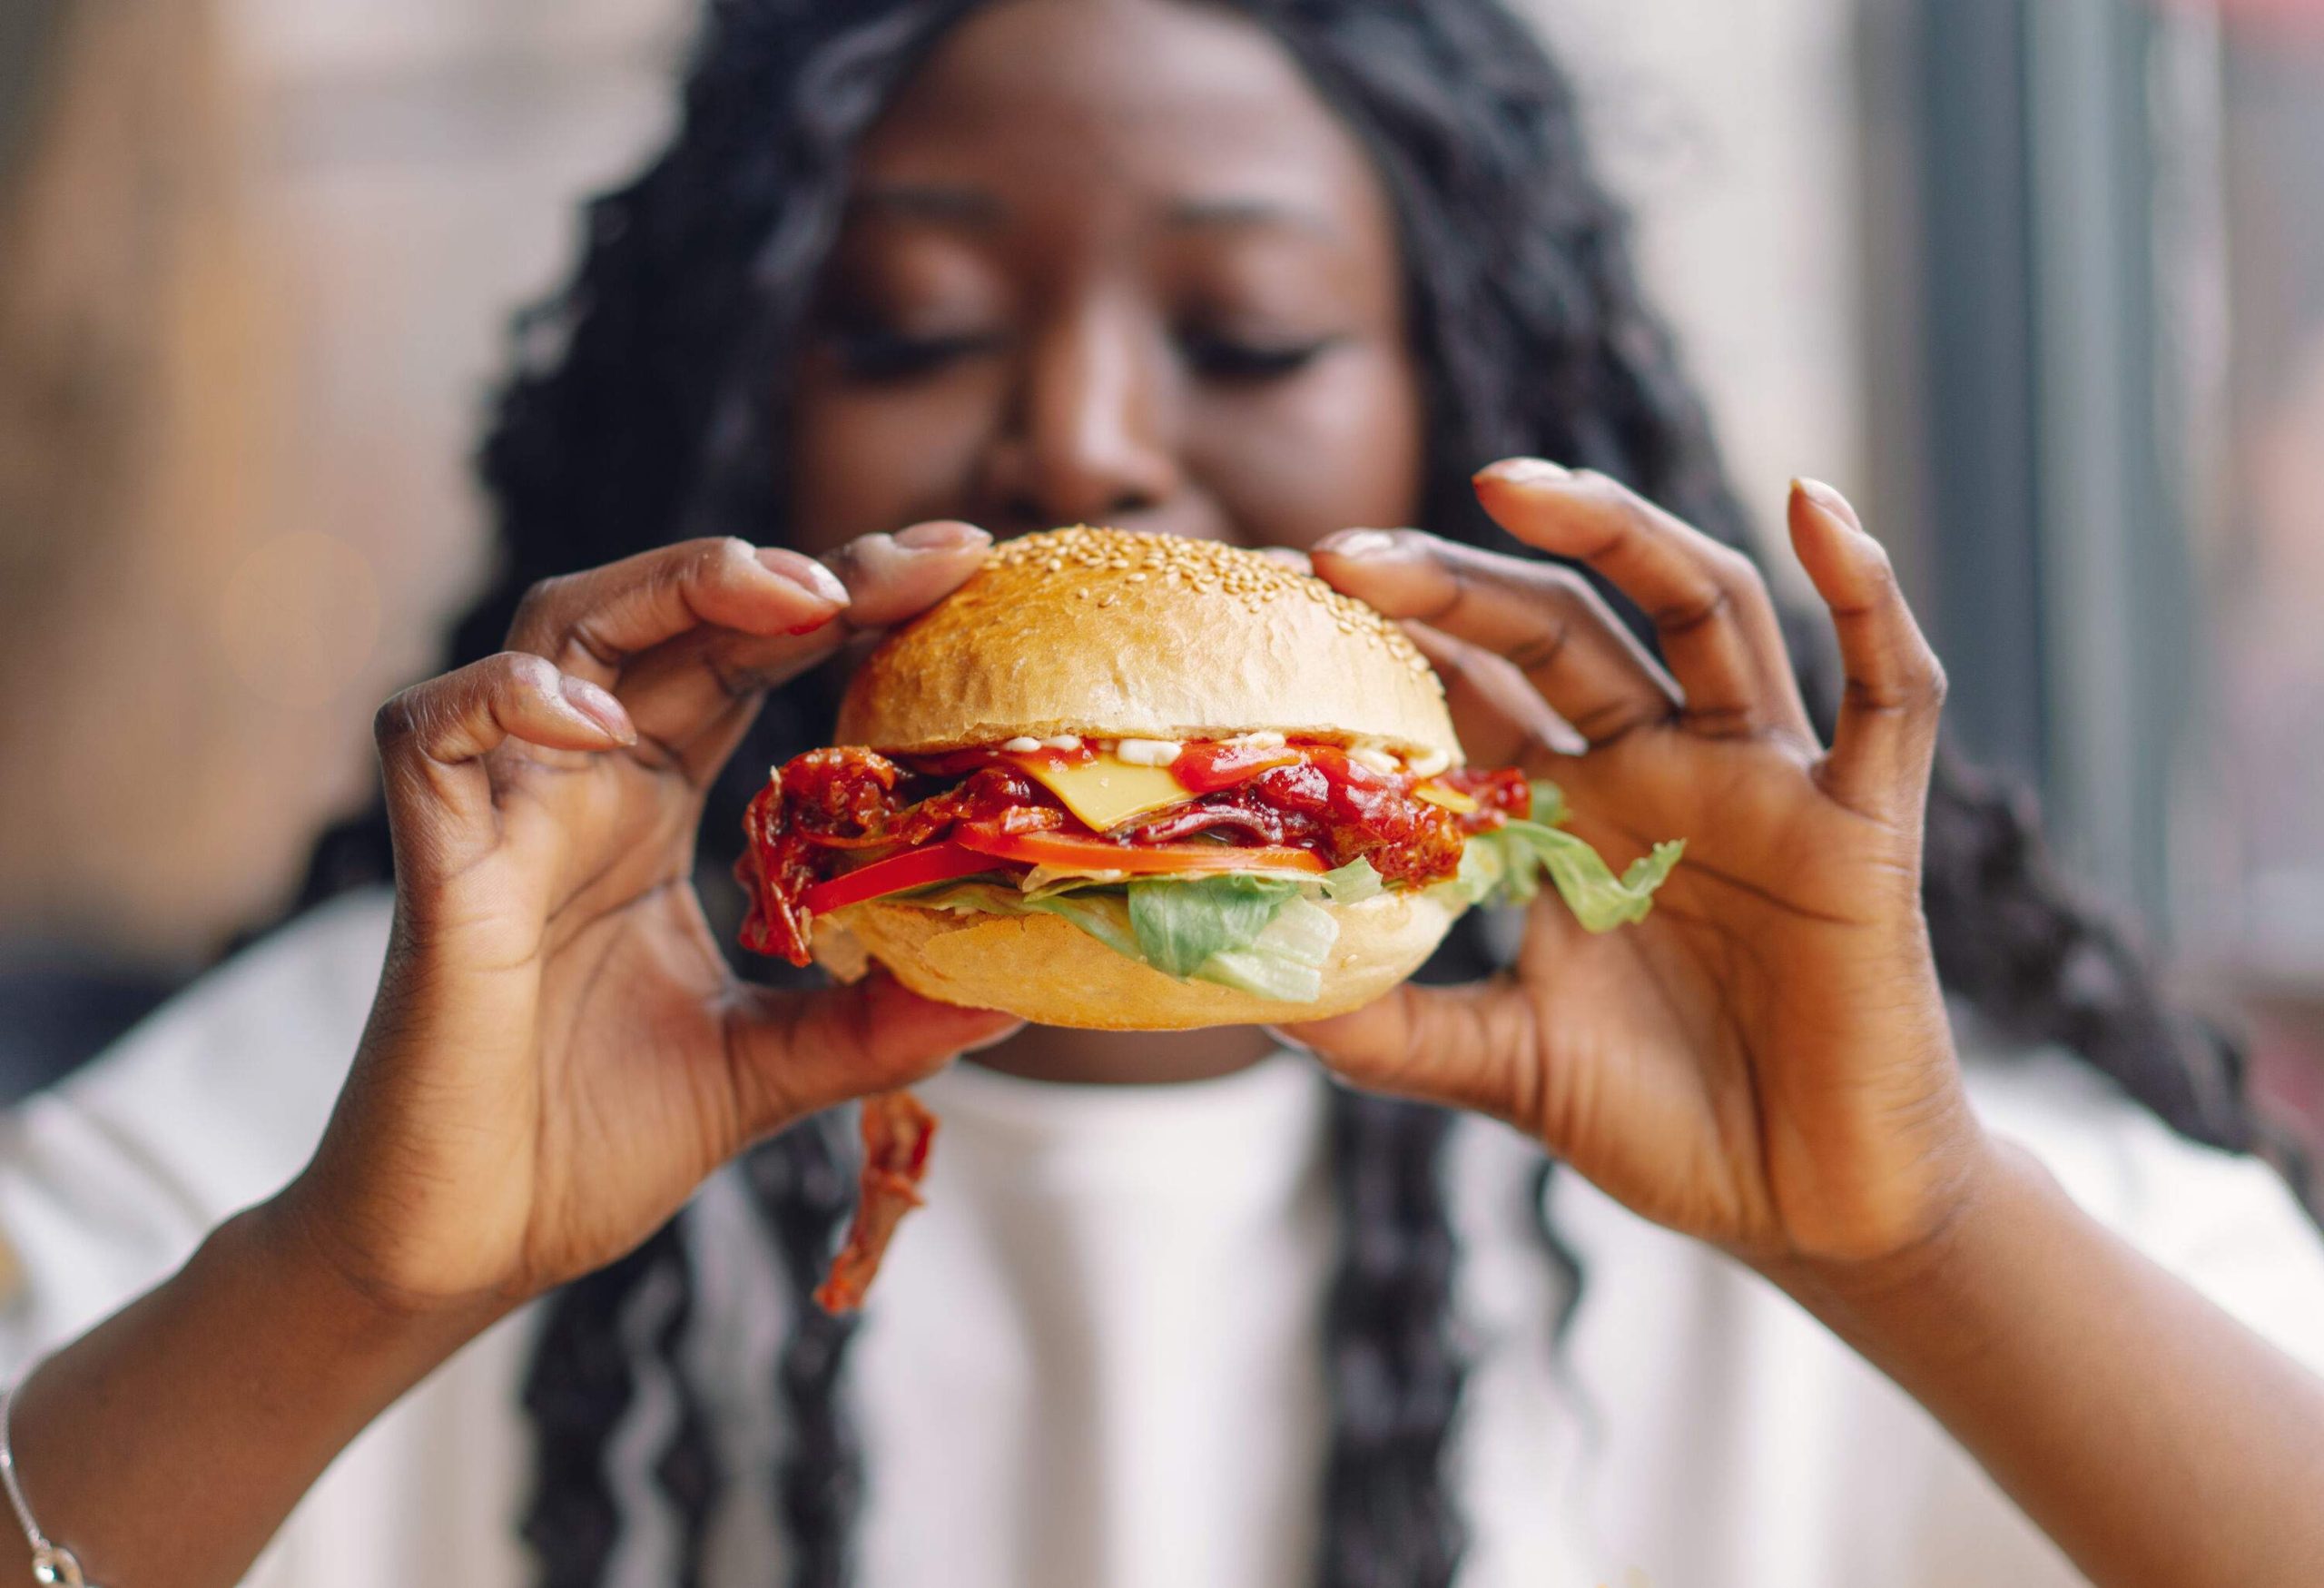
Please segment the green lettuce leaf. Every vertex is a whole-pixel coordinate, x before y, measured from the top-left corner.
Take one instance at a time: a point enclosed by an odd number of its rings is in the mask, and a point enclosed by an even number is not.
[[[1284,1002],[1312,1002],[1320,996],[1322,971],[1338,935],[1338,923],[1325,908],[1296,894],[1285,900],[1265,929],[1246,947],[1216,952],[1192,973],[1193,978]]]
[[[1503,885],[1509,877],[1510,866],[1498,833],[1472,835],[1464,844],[1456,877],[1434,884],[1430,891],[1450,893],[1466,906],[1487,902],[1522,902],[1511,892],[1505,892]]]
[[[1111,950],[1183,979],[1202,980],[1285,1002],[1313,1001],[1321,992],[1321,972],[1339,931],[1334,916],[1288,879],[1235,876],[1094,885],[1080,891],[1029,895],[1012,886],[982,881],[940,883],[905,896],[917,906],[959,912],[984,912],[1003,915],[1053,914],[1068,921]],[[1338,886],[1360,892],[1365,883],[1361,873],[1344,877]],[[1307,873],[1304,881],[1311,886],[1322,880]]]
[[[1144,960],[1129,919],[1128,904],[1119,888],[1095,888],[1080,893],[1028,896],[1012,885],[970,882],[942,884],[904,896],[915,906],[960,913],[979,912],[1019,916],[1038,913],[1053,914],[1068,921],[1114,951],[1134,960]]]
[[[1537,780],[1532,785],[1535,818],[1508,821],[1501,829],[1472,837],[1464,848],[1460,872],[1446,886],[1471,903],[1524,904],[1535,898],[1546,878],[1586,930],[1599,933],[1643,920],[1652,909],[1652,897],[1684,853],[1683,842],[1661,843],[1619,878],[1586,842],[1561,828],[1567,808],[1561,790],[1552,783]]]
[[[1534,779],[1530,782],[1532,802],[1531,819],[1544,825],[1559,827],[1563,826],[1570,814],[1561,787],[1553,782],[1544,779]]]
[[[1644,920],[1652,909],[1652,896],[1683,854],[1684,842],[1663,843],[1638,860],[1619,878],[1588,843],[1561,830],[1530,821],[1512,820],[1500,832],[1506,847],[1521,848],[1549,878],[1583,928],[1596,934]],[[1512,875],[1521,867],[1512,865]]]
[[[1115,952],[1131,959],[1140,959],[1139,942],[1126,901],[1118,893],[1093,890],[1088,893],[1059,894],[1029,902],[1029,909],[1062,917]]]
[[[1127,884],[1129,920],[1147,962],[1175,977],[1188,978],[1216,954],[1246,948],[1258,939],[1286,902],[1298,896],[1295,883],[1235,873],[1187,880],[1136,879]]]
[[[1365,857],[1359,856],[1345,865],[1310,881],[1318,881],[1324,895],[1334,904],[1354,904],[1377,896],[1384,891],[1384,884],[1377,871]]]

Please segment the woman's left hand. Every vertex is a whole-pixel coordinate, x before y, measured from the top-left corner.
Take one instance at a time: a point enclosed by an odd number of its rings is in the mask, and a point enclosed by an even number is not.
[[[1644,922],[1591,936],[1548,888],[1533,904],[1516,963],[1493,980],[1455,989],[1407,986],[1362,1011],[1288,1030],[1354,1084],[1484,1110],[1517,1126],[1636,1212],[1757,1262],[1873,1260],[1905,1252],[1945,1225],[1986,1161],[1984,1139],[1963,1093],[1919,899],[1924,808],[1945,681],[1878,546],[1829,488],[1796,485],[1788,506],[1792,543],[1836,624],[1847,683],[1834,744],[1827,750],[1810,725],[1766,587],[1750,562],[1603,477],[1518,459],[1478,476],[1482,503],[1519,540],[1599,571],[1650,616],[1669,666],[1666,673],[1571,569],[1489,554],[1415,532],[1347,531],[1315,548],[1316,574],[1392,616],[1424,626],[1473,760],[1552,777],[1567,794],[1572,826],[1619,871],[1658,841],[1684,838],[1687,851]],[[1543,702],[1588,745],[1570,755]]]

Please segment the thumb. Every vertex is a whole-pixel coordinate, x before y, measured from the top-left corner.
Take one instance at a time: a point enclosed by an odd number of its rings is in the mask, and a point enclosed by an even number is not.
[[[1531,1008],[1504,978],[1457,986],[1434,988],[1406,982],[1363,1009],[1325,1019],[1268,1028],[1278,1038],[1313,1053],[1327,1069],[1363,1090],[1482,1112],[1532,1131],[1540,1106]]]
[[[964,1008],[929,1000],[907,989],[878,968],[852,985],[810,991],[782,991],[752,985],[738,989],[724,1024],[729,1069],[745,1135],[754,1140],[809,1115],[864,1096],[905,1087],[935,1072],[959,1053],[995,1044],[1022,1027],[1020,1019],[999,1011]]]

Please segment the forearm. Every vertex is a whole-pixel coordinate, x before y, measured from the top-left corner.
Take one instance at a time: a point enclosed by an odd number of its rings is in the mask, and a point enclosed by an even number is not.
[[[1852,1272],[1771,1268],[1770,1276],[1932,1412],[2100,1588],[2309,1583],[2324,1548],[2324,1384],[2083,1214],[2030,1155],[1997,1144],[1979,1190],[1940,1236],[1905,1260]]]
[[[20,1388],[13,1411],[13,1446],[23,1486],[44,1533],[74,1552],[92,1581],[110,1588],[222,1588],[237,1581],[318,1475],[365,1425],[489,1320],[487,1316],[419,1318],[379,1305],[347,1284],[274,1203],[241,1215],[217,1229],[177,1274],[49,1359]],[[0,1582],[29,1581],[28,1567],[0,1565]]]

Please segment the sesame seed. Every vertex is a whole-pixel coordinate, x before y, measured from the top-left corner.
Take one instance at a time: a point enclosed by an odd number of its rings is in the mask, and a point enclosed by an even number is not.
[[[1008,541],[991,554],[994,564],[1032,576],[1069,579],[1077,600],[1095,599],[1100,607],[1118,604],[1119,585],[1145,583],[1157,573],[1164,585],[1204,597],[1225,595],[1262,618],[1267,607],[1291,593],[1324,607],[1337,632],[1380,646],[1415,676],[1429,676],[1428,666],[1403,631],[1369,608],[1314,578],[1240,547],[1141,531],[1127,533],[1081,525]]]

